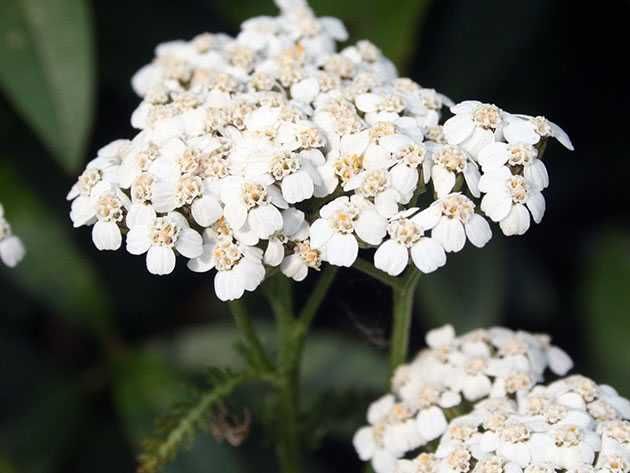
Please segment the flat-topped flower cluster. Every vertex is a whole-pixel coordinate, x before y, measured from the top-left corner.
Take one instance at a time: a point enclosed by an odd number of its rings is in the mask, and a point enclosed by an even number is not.
[[[480,248],[493,236],[487,219],[498,223],[504,235],[520,235],[543,217],[546,203],[541,193],[550,183],[541,153],[548,138],[553,137],[572,150],[569,138],[559,127],[542,117],[510,114],[493,105],[470,100],[454,105],[448,98],[407,78],[398,77],[394,65],[368,40],[337,50],[337,44],[349,37],[341,21],[331,17],[317,18],[303,0],[278,0],[280,16],[248,19],[235,39],[223,34],[202,34],[189,41],[175,41],[158,45],[155,59],[136,74],[131,83],[143,100],[130,119],[138,132],[132,140],[117,140],[100,150],[67,196],[72,201],[71,218],[75,226],[93,225],[93,241],[100,250],[118,250],[126,237],[126,248],[131,254],[145,254],[149,272],[161,275],[173,272],[178,254],[187,259],[190,270],[201,272],[216,270],[214,286],[219,299],[232,300],[257,287],[265,277],[266,267],[278,267],[287,276],[299,282],[324,263],[352,267],[360,249],[375,249],[374,266],[396,277],[412,262],[421,272],[429,273],[446,264],[446,253],[460,251],[467,241]],[[444,107],[450,107],[451,117],[442,124]],[[418,200],[427,189],[429,199]]]
[[[392,392],[373,403],[368,410],[368,425],[355,434],[354,443],[360,459],[371,462],[376,473],[553,473],[557,471],[623,473],[630,471],[630,401],[622,397],[610,386],[598,385],[586,377],[575,375],[560,379],[546,386],[542,384],[546,369],[558,376],[565,376],[572,367],[571,359],[560,349],[551,345],[549,337],[497,328],[475,331],[455,338],[452,327],[448,326],[428,333],[428,349],[421,352],[414,361],[397,369],[392,381]]]
[[[12,268],[16,266],[23,258],[25,254],[25,248],[20,238],[13,234],[12,227],[5,217],[4,208],[0,203],[0,261],[5,265]]]

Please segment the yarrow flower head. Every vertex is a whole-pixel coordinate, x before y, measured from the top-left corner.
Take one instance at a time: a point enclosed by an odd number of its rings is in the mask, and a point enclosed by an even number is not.
[[[25,257],[25,248],[20,238],[13,234],[12,227],[5,217],[4,207],[0,203],[0,260],[5,265],[11,268],[15,267]]]
[[[359,429],[354,438],[354,444],[360,458],[371,463],[376,472],[410,471],[415,461],[409,455],[439,438],[441,447],[434,458],[422,457],[420,466],[439,468],[437,462],[445,462],[438,470],[469,472],[480,458],[477,454],[480,424],[496,435],[496,442],[508,449],[529,439],[531,426],[527,423],[508,423],[508,414],[518,414],[517,402],[526,398],[536,384],[542,382],[546,371],[562,376],[571,369],[572,363],[567,354],[550,343],[549,337],[497,327],[474,331],[457,337],[451,325],[428,332],[426,339],[428,348],[420,352],[413,361],[397,368],[392,379],[391,392],[371,405],[368,412],[369,426]],[[405,425],[412,421],[414,428],[401,428],[399,419],[392,420],[384,406],[391,410],[395,406],[405,406]],[[484,417],[473,414],[458,421],[447,422],[472,403],[479,401],[478,411],[485,413]],[[483,469],[499,468],[494,460]],[[500,466],[508,462],[501,459]],[[375,412],[383,413],[375,417]]]
[[[546,141],[553,137],[572,150],[567,134],[545,118],[512,114],[492,104],[470,101],[455,104],[441,93],[398,75],[395,67],[374,44],[364,40],[340,49],[337,44],[349,38],[340,19],[316,16],[304,0],[277,0],[279,16],[248,19],[236,36],[202,33],[189,41],[179,40],[158,45],[152,62],[138,70],[131,84],[142,100],[130,118],[137,134],[129,140],[117,140],[98,151],[68,194],[74,227],[91,226],[93,242],[99,250],[117,250],[124,246],[132,254],[146,254],[148,271],[160,275],[172,272],[178,256],[188,259],[188,268],[200,272],[215,271],[214,286],[220,300],[231,300],[257,288],[272,267],[298,282],[324,265],[353,266],[360,252],[374,251],[374,266],[396,277],[411,265],[426,274],[446,265],[446,254],[460,251],[467,241],[480,248],[493,236],[488,221],[497,222],[505,235],[523,234],[530,227],[530,218],[539,223],[546,207],[542,192],[550,184],[542,154]],[[448,106],[453,116],[444,121],[443,108]]]

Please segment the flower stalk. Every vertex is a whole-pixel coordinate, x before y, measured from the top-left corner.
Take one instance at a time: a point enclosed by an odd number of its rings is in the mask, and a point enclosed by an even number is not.
[[[421,273],[411,269],[404,275],[402,280],[403,284],[392,288],[393,292],[392,321],[392,330],[390,338],[390,369],[392,373],[396,368],[406,360],[409,344],[411,326],[413,314],[413,304],[415,292]]]

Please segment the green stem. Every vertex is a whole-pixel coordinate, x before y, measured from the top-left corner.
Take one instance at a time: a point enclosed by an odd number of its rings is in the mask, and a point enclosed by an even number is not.
[[[276,452],[280,466],[280,470],[284,473],[297,473],[301,472],[300,457],[301,448],[298,423],[299,413],[299,376],[301,349],[301,343],[296,330],[297,320],[293,314],[292,283],[280,274],[266,282],[265,293],[276,318],[277,337],[278,341],[277,370],[280,381],[276,389],[277,423],[277,439]]]
[[[246,345],[250,350],[253,360],[257,368],[265,371],[269,371],[273,370],[273,366],[266,353],[247,312],[245,304],[242,299],[229,302],[229,307],[235,321],[237,327]]]
[[[375,268],[372,263],[361,258],[357,258],[357,259],[353,265],[354,268],[370,276],[388,286],[392,288],[396,288],[401,287],[401,282],[396,278],[391,276],[386,273]]]
[[[406,360],[408,351],[415,290],[421,274],[421,273],[411,266],[402,279],[402,284],[397,287],[393,287],[393,299],[392,320],[393,326],[390,339],[390,368],[392,372],[401,364]]]
[[[307,331],[330,287],[337,273],[337,267],[328,264],[321,273],[318,281],[310,296],[301,311],[299,318],[300,323],[303,327],[304,331]]]
[[[299,422],[300,412],[300,379],[301,361],[307,332],[336,275],[336,267],[328,266],[322,272],[316,285],[297,318],[294,312],[290,281],[280,275],[267,283],[265,292],[276,318],[278,339],[277,373],[281,381],[277,387],[278,435],[277,454],[280,465],[280,470],[284,473],[299,473],[301,469],[301,439]]]

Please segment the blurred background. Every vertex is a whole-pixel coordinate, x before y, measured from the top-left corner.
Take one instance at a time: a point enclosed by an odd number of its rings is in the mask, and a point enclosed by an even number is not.
[[[93,248],[89,229],[72,230],[65,195],[86,161],[111,140],[133,136],[128,117],[139,102],[128,83],[134,71],[152,59],[154,45],[170,39],[188,39],[203,31],[237,33],[239,22],[253,15],[276,13],[271,1],[153,0],[0,0],[0,198],[16,233],[25,240],[29,256],[15,271],[0,267],[0,473],[132,472],[137,445],[150,430],[152,419],[183,394],[186,382],[201,378],[207,365],[232,366],[238,363],[230,348],[235,337],[227,310],[212,295],[209,277],[188,272],[182,264],[170,278],[151,277],[144,268],[144,259],[121,252],[101,255]],[[569,132],[577,149],[573,154],[553,143],[545,157],[552,184],[545,194],[548,209],[544,220],[521,238],[495,237],[483,251],[469,248],[449,259],[448,266],[420,282],[412,343],[414,352],[422,346],[425,330],[449,321],[460,331],[493,324],[547,332],[577,360],[578,371],[615,386],[630,397],[630,243],[627,140],[629,97],[626,77],[614,52],[627,43],[628,2],[601,1],[595,9],[590,2],[531,0],[524,2],[445,0],[312,0],[318,14],[342,17],[354,40],[369,38],[397,63],[401,73],[456,100],[472,98],[493,102],[510,111],[549,117]],[[357,272],[345,271],[330,293],[308,342],[304,366],[306,406],[310,414],[328,421],[321,429],[313,429],[311,471],[362,471],[350,444],[351,432],[361,421],[367,401],[379,393],[385,380],[390,297],[388,291]],[[236,450],[204,435],[166,471],[179,473],[273,471],[273,460],[255,417],[252,438]],[[262,333],[270,333],[270,316],[254,297],[248,298]],[[351,401],[352,409],[330,409],[332,396]],[[244,391],[237,403],[247,404],[254,394]]]

